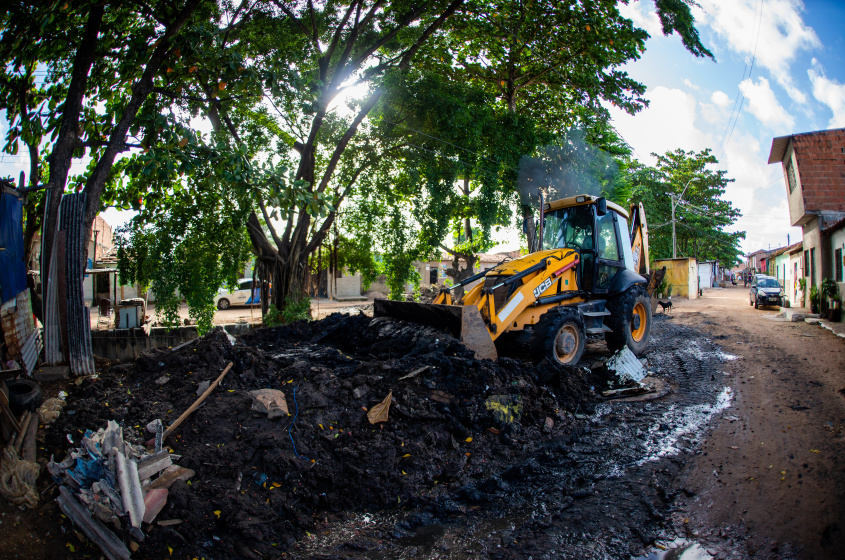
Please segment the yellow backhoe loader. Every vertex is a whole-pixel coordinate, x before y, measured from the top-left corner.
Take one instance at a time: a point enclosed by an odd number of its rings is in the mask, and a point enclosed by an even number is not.
[[[637,356],[644,351],[648,342],[652,318],[651,293],[656,283],[648,268],[648,233],[643,205],[632,205],[630,211],[599,197],[581,195],[541,204],[538,251],[476,274],[449,288],[442,289],[432,304],[375,299],[374,315],[414,321],[450,331],[480,358],[496,360],[498,355],[495,343],[503,334],[531,329],[531,356],[537,363],[547,358],[560,364],[575,365],[581,359],[587,338],[604,337],[610,350],[615,351],[627,345]],[[452,301],[452,289],[476,283],[459,301]]]

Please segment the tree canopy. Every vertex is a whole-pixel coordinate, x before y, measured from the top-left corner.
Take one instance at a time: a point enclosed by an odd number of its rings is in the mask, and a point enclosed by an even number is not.
[[[647,34],[617,13],[618,0],[566,0],[549,3],[469,0],[306,2],[274,0],[245,3],[203,0],[132,3],[12,2],[2,17],[0,97],[11,125],[4,150],[13,152],[22,141],[30,151],[34,168],[29,181],[49,186],[44,241],[46,256],[52,249],[61,194],[72,189],[86,193],[86,230],[104,204],[141,210],[138,221],[173,237],[155,253],[164,256],[190,241],[180,234],[211,236],[213,219],[247,231],[260,280],[273,283],[276,306],[301,292],[311,256],[323,243],[342,213],[350,218],[342,224],[358,252],[372,240],[390,271],[441,246],[445,238],[462,230],[457,249],[469,258],[489,245],[489,229],[514,222],[519,157],[541,155],[541,148],[575,126],[598,131],[607,120],[601,102],[611,102],[632,113],[645,106],[644,88],[620,68],[641,55]],[[664,33],[678,33],[693,56],[712,56],[700,41],[686,0],[655,0]],[[219,266],[241,260],[240,243],[222,246]],[[369,237],[353,237],[353,216],[366,216],[373,229]],[[179,228],[193,207],[203,228]],[[140,247],[152,248],[148,231],[136,225]],[[71,163],[84,157],[86,171],[72,176]],[[208,276],[212,283],[230,276],[229,272]]]
[[[656,167],[650,167],[640,164],[635,165],[630,172],[630,200],[637,203],[642,202],[646,210],[650,232],[650,258],[669,258],[673,256],[672,237],[672,205],[675,205],[675,232],[678,256],[694,257],[699,260],[717,260],[724,265],[731,267],[738,263],[740,254],[739,243],[745,236],[745,232],[725,232],[741,215],[731,202],[722,198],[728,184],[735,181],[727,177],[726,171],[714,169],[718,161],[709,149],[698,152],[677,149],[661,155],[653,154],[657,159]]]

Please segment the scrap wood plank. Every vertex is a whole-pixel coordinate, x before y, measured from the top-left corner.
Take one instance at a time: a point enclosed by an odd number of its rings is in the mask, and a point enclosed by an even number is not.
[[[14,447],[16,452],[20,455],[20,451],[30,423],[31,422],[32,414],[30,411],[25,411],[21,419],[20,424],[20,430],[17,435],[14,441]]]
[[[169,427],[165,431],[162,437],[162,441],[165,441],[170,434],[183,423],[186,418],[200,406],[200,405],[219,384],[233,366],[233,361],[228,364],[221,374],[185,412]]]

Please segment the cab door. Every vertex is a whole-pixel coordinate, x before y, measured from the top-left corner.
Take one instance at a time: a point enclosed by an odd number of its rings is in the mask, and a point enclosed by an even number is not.
[[[624,268],[623,255],[620,242],[620,234],[615,212],[610,211],[596,218],[596,272],[594,293],[607,293],[614,278],[620,270]]]

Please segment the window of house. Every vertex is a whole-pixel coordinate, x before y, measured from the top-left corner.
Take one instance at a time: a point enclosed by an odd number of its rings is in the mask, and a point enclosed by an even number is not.
[[[791,157],[786,164],[786,169],[787,179],[789,188],[789,192],[791,195],[794,191],[797,183],[796,179],[795,172]]]
[[[804,266],[803,268],[805,277],[809,276],[809,266],[808,268],[807,264],[809,261],[809,251],[805,249],[804,254]]]
[[[835,266],[835,279],[838,283],[843,281],[843,269],[842,248],[835,249],[835,256],[834,260]]]

